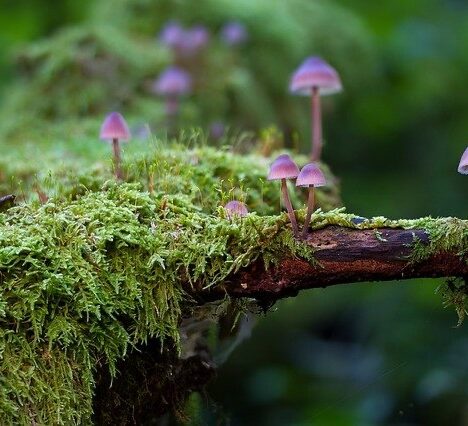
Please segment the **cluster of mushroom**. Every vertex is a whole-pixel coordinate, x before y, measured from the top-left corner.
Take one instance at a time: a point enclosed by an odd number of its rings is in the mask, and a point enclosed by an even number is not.
[[[168,129],[175,127],[173,122],[177,117],[180,107],[180,99],[184,96],[189,95],[193,91],[194,81],[191,74],[184,67],[189,66],[193,59],[207,47],[210,41],[211,36],[207,28],[201,25],[197,25],[190,28],[185,28],[175,21],[169,21],[162,29],[158,37],[159,42],[169,48],[173,52],[176,65],[172,65],[165,69],[154,81],[151,88],[152,93],[165,98],[166,106],[166,118],[168,122]],[[244,44],[248,38],[248,33],[246,27],[240,22],[236,21],[227,22],[221,29],[220,36],[223,43],[231,47],[235,47]]]
[[[323,186],[327,183],[324,175],[318,166],[314,163],[306,164],[299,172],[299,168],[289,155],[283,154],[274,160],[270,167],[267,180],[281,180],[281,190],[285,206],[288,212],[289,219],[290,219],[294,235],[297,239],[299,235],[299,231],[297,222],[293,208],[289,197],[286,180],[289,179],[296,179],[296,186],[301,187],[308,187],[309,195],[308,193],[307,211],[301,237],[305,239],[307,234],[311,218],[314,208],[314,203],[315,197],[313,188]]]
[[[206,47],[209,43],[211,35],[208,29],[202,25],[196,25],[189,28],[184,28],[178,21],[170,21],[161,30],[158,37],[159,42],[172,50],[176,57],[181,58],[194,56]],[[248,37],[248,32],[246,27],[239,21],[229,21],[220,29],[220,38],[223,43],[231,47],[241,45],[247,41]]]

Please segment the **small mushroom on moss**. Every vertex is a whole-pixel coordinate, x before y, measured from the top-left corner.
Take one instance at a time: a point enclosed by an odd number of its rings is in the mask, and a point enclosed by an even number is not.
[[[160,75],[154,82],[151,90],[156,94],[164,97],[166,101],[166,115],[168,122],[168,126],[172,128],[172,119],[177,116],[180,107],[179,100],[181,97],[190,93],[192,89],[192,78],[188,72],[178,67],[172,66],[163,71]]]
[[[295,94],[309,96],[311,96],[312,126],[312,142],[311,157],[312,161],[319,161],[321,157],[322,145],[322,127],[321,116],[320,95],[327,95],[336,93],[342,91],[342,86],[340,78],[335,69],[319,57],[313,56],[306,59],[295,72],[292,77],[290,83],[290,91]]]
[[[288,212],[289,219],[290,219],[294,235],[296,238],[298,235],[298,227],[297,222],[288,193],[286,179],[293,179],[297,177],[299,173],[298,167],[291,158],[286,153],[276,158],[274,162],[271,164],[269,173],[267,179],[270,180],[281,180],[281,189],[285,206]]]
[[[111,112],[105,119],[101,127],[100,134],[100,138],[103,140],[111,140],[113,145],[114,165],[114,171],[116,179],[123,179],[123,174],[121,168],[121,155],[119,141],[128,141],[131,137],[130,131],[126,122],[122,115],[118,112]]]
[[[242,202],[236,200],[232,200],[225,205],[224,208],[226,212],[228,219],[231,220],[236,216],[242,218],[242,217],[246,217],[248,214],[248,210],[246,205]]]
[[[317,165],[313,163],[309,163],[302,168],[297,178],[296,182],[296,186],[308,187],[309,196],[308,194],[307,212],[302,233],[302,239],[306,237],[310,221],[314,208],[314,188],[316,187],[323,186],[327,183],[325,177],[320,169]]]
[[[468,174],[468,147],[467,147],[464,152],[461,158],[458,168],[458,172],[462,174]]]

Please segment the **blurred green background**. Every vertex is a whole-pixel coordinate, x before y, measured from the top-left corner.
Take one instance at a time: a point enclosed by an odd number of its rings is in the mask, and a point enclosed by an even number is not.
[[[390,217],[455,216],[465,218],[468,210],[468,178],[455,172],[461,155],[468,143],[468,3],[462,0],[354,1],[272,0],[140,0],[92,1],[2,0],[0,20],[0,145],[7,150],[10,145],[34,140],[34,132],[47,124],[65,144],[71,127],[64,130],[59,123],[98,118],[111,109],[119,109],[149,125],[156,135],[165,135],[164,102],[151,94],[150,83],[165,67],[175,62],[191,70],[195,81],[194,92],[183,101],[178,127],[200,126],[208,131],[214,123],[221,123],[233,133],[248,131],[255,135],[268,126],[275,126],[289,149],[308,152],[308,100],[288,94],[288,77],[306,56],[320,54],[340,72],[345,91],[324,99],[324,159],[341,179],[343,201],[348,210],[364,216],[382,215]],[[258,319],[250,338],[241,344],[222,367],[207,393],[198,397],[203,406],[199,421],[203,424],[262,425],[468,425],[468,326],[456,327],[456,313],[442,309],[440,297],[434,293],[440,281],[422,280],[404,283],[353,285],[305,292],[296,298],[280,302],[273,311]],[[205,25],[211,35],[208,45],[192,58],[179,58],[157,41],[158,32],[172,19],[184,26]],[[244,23],[249,34],[246,42],[236,47],[225,46],[219,38],[220,29],[230,19]],[[109,78],[108,63],[115,65]]]

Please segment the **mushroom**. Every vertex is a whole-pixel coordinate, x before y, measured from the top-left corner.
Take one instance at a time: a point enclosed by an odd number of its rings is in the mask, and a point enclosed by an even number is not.
[[[248,210],[246,205],[242,202],[236,200],[232,200],[225,205],[224,208],[226,212],[228,219],[232,220],[235,216],[242,218],[242,217],[246,217],[248,214]]]
[[[468,174],[468,147],[467,147],[464,152],[461,158],[458,168],[458,172],[462,174]]]
[[[201,50],[207,46],[210,40],[210,34],[207,28],[201,25],[198,25],[188,29],[185,33],[184,41],[182,47],[182,54],[186,56],[192,56],[196,54]]]
[[[297,178],[296,182],[296,186],[308,187],[309,196],[308,194],[307,212],[302,233],[302,238],[305,239],[308,229],[310,221],[314,208],[314,188],[319,186],[323,186],[326,184],[326,180],[322,172],[317,165],[313,163],[309,163],[302,168]]]
[[[123,177],[121,166],[121,157],[119,141],[128,141],[131,137],[130,131],[126,122],[122,115],[118,112],[113,112],[108,114],[101,127],[100,134],[100,138],[103,140],[112,140],[114,159],[114,172],[117,179],[122,179]]]
[[[322,129],[321,116],[320,95],[329,95],[342,91],[342,86],[340,78],[335,69],[319,57],[313,56],[306,59],[295,72],[290,81],[290,91],[295,94],[309,96],[311,96],[312,122],[312,142],[311,157],[312,161],[319,161],[321,157],[322,145]]]
[[[169,21],[162,29],[159,34],[158,39],[162,44],[170,48],[175,50],[179,48],[182,44],[185,36],[185,31],[181,25],[176,21]]]
[[[221,30],[221,38],[223,42],[229,46],[235,46],[240,45],[246,42],[248,38],[248,33],[246,27],[241,22],[235,21],[230,21],[223,26]]]
[[[299,169],[292,159],[286,153],[276,158],[275,161],[271,164],[267,179],[268,180],[281,180],[281,189],[284,201],[292,227],[295,238],[298,236],[298,227],[296,219],[288,193],[286,179],[293,179],[297,177],[299,173]]]
[[[226,130],[226,128],[225,124],[221,121],[215,121],[213,122],[212,122],[209,128],[209,136],[212,140],[217,141],[218,141],[224,137]]]
[[[180,68],[174,66],[168,68],[160,74],[160,75],[154,82],[152,88],[153,92],[166,98],[166,114],[169,122],[171,117],[176,116],[179,110],[179,99],[180,97],[190,93],[192,88],[192,79],[189,73]]]

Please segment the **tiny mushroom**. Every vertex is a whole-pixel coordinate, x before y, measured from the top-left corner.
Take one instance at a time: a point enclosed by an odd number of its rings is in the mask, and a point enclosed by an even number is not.
[[[101,127],[100,134],[100,138],[103,140],[112,140],[114,159],[114,172],[117,179],[123,179],[123,174],[121,168],[121,157],[119,141],[128,141],[131,137],[130,131],[126,122],[122,115],[118,112],[113,112],[108,114]]]
[[[169,117],[177,114],[179,109],[179,98],[190,93],[192,88],[192,78],[188,72],[180,68],[173,66],[171,66],[161,73],[159,77],[153,82],[152,91],[157,94],[166,98],[166,113]]]
[[[336,93],[342,91],[342,86],[340,78],[335,69],[319,57],[313,56],[306,59],[295,72],[292,77],[290,83],[290,91],[295,94],[309,96],[311,96],[312,110],[312,146],[311,157],[312,161],[319,161],[321,157],[322,145],[322,129],[321,116],[320,95],[327,95]]]
[[[242,218],[247,216],[248,214],[248,210],[246,205],[242,202],[236,200],[232,200],[225,205],[224,208],[226,212],[228,219],[232,220],[235,216]]]
[[[226,129],[225,124],[221,121],[214,121],[216,122],[212,122],[209,128],[209,134],[210,138],[216,141],[220,140],[225,135]]]
[[[191,56],[196,54],[208,45],[210,38],[210,34],[207,28],[201,25],[198,25],[191,28],[186,31],[184,41],[182,46],[183,54],[187,56]]]
[[[162,29],[158,37],[159,41],[166,46],[172,49],[178,49],[182,45],[185,35],[185,31],[181,25],[176,21],[169,21]]]
[[[225,44],[231,46],[235,46],[240,45],[246,42],[248,38],[248,33],[246,27],[241,22],[235,21],[230,21],[223,26],[221,30],[221,38]]]
[[[302,238],[306,237],[310,221],[314,208],[314,187],[323,186],[327,183],[324,175],[317,165],[313,163],[309,163],[302,168],[297,178],[296,182],[296,186],[308,187],[309,194],[308,197],[307,211],[302,234]]]
[[[294,236],[298,237],[298,227],[296,219],[288,193],[286,179],[293,179],[297,177],[299,173],[299,169],[292,159],[286,153],[276,158],[274,162],[271,164],[269,173],[267,179],[270,180],[281,180],[281,189],[284,201],[293,230]]]
[[[468,147],[467,147],[464,152],[461,158],[458,168],[458,172],[462,174],[468,174]]]

